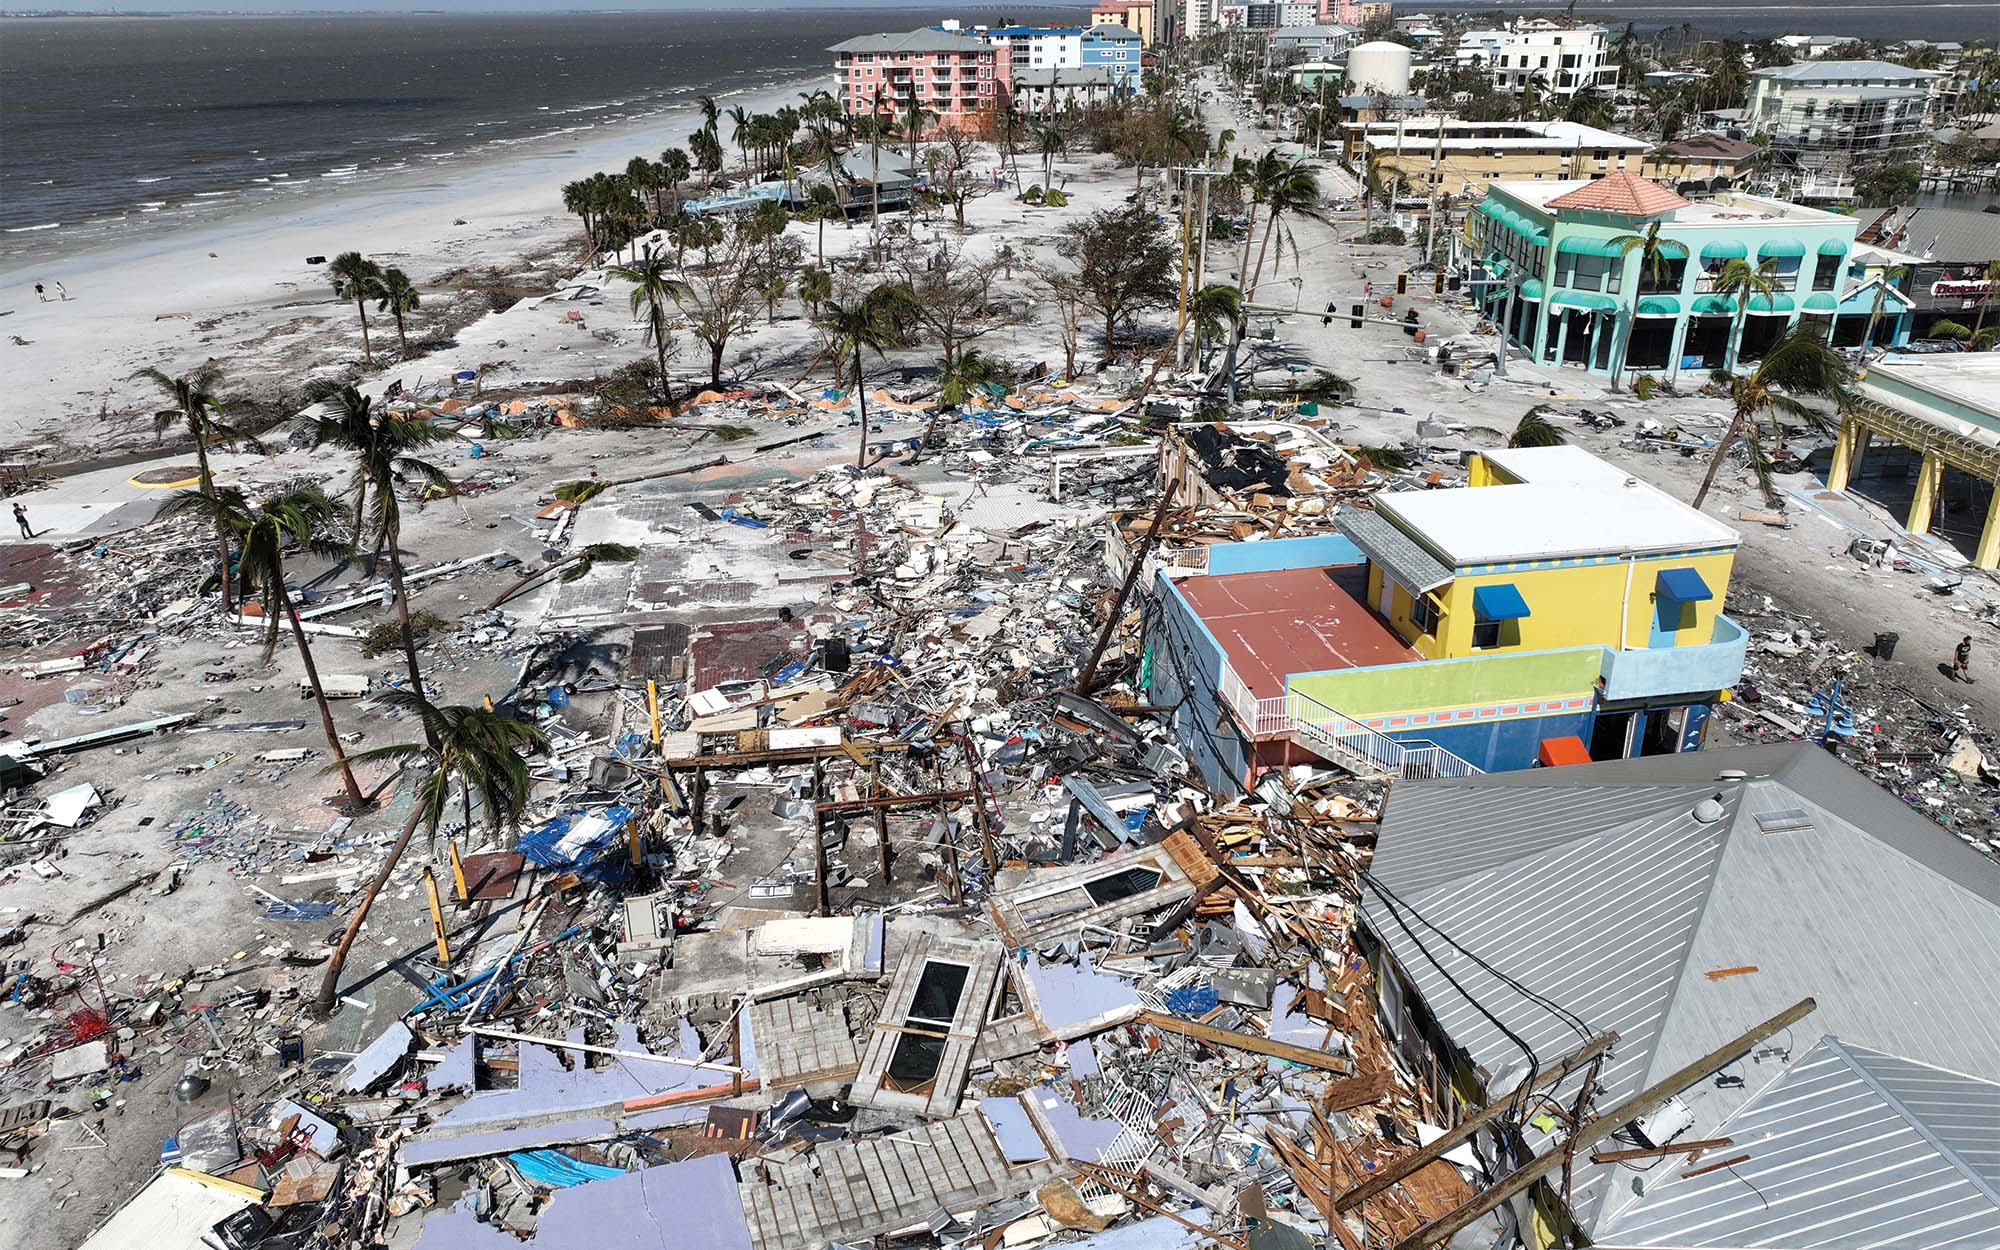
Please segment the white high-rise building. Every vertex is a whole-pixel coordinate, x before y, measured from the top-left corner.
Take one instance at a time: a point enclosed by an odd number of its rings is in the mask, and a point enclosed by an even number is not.
[[[1461,65],[1482,65],[1498,91],[1519,92],[1531,81],[1538,81],[1541,91],[1566,97],[1588,87],[1609,90],[1616,85],[1617,67],[1608,62],[1608,36],[1602,27],[1565,28],[1551,22],[1534,20],[1522,23],[1510,31],[1478,30],[1461,35],[1456,60]]]

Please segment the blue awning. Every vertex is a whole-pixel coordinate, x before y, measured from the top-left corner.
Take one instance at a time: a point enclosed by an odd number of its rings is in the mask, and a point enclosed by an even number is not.
[[[1683,604],[1708,600],[1714,597],[1712,592],[1696,569],[1689,567],[1663,569],[1658,573],[1656,581],[1656,593],[1660,598]]]
[[[1529,617],[1530,611],[1518,589],[1512,583],[1500,583],[1476,587],[1474,593],[1474,613],[1476,621],[1487,622],[1512,620]]]

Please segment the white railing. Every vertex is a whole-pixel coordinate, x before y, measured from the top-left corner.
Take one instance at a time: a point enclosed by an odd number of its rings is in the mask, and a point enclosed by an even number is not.
[[[1258,698],[1225,659],[1219,666],[1217,692],[1242,726],[1256,739],[1293,734],[1357,771],[1369,769],[1404,778],[1444,778],[1478,776],[1484,771],[1447,749],[1427,741],[1405,742],[1393,739],[1295,689],[1276,697]]]

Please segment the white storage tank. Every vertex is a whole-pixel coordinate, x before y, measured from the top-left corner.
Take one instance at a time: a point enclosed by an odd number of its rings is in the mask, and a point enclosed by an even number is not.
[[[1412,51],[1407,45],[1388,41],[1375,41],[1356,46],[1349,52],[1346,71],[1346,82],[1354,92],[1361,94],[1407,95],[1411,80]]]

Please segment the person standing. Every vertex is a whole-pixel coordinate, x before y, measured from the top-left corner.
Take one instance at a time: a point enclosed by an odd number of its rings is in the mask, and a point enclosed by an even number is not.
[[[1955,649],[1953,662],[1952,675],[1955,680],[1971,683],[1973,679],[1969,676],[1969,663],[1972,650],[1972,636],[1964,636]]]
[[[20,502],[15,502],[12,509],[14,518],[23,539],[30,540],[35,536],[29,522],[25,508]]]
[[[40,302],[47,302],[47,296],[44,284],[37,282],[34,287]]]
[[[66,289],[61,281],[57,280],[54,284],[61,300],[65,303],[68,299]]]

